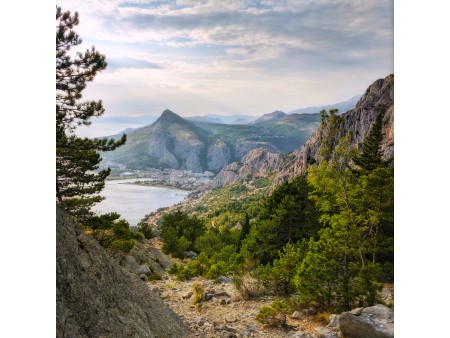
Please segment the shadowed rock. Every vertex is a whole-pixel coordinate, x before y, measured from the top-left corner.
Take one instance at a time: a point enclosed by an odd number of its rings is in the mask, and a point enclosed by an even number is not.
[[[57,259],[56,263],[57,275],[56,285],[57,337],[68,337],[72,338],[85,337],[186,337],[188,333],[181,319],[166,306],[159,297],[149,290],[147,284],[142,281],[135,275],[130,273],[113,261],[95,239],[85,234],[79,226],[72,221],[68,215],[57,206],[56,222],[57,232]]]

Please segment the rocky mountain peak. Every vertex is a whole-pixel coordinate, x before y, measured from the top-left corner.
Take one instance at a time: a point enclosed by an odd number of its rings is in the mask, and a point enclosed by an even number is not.
[[[265,114],[259,118],[249,124],[257,124],[263,122],[269,121],[275,119],[279,119],[283,118],[288,115],[287,114],[281,111],[275,111],[271,113]]]
[[[182,123],[187,121],[180,116],[168,109],[165,109],[161,115],[157,120],[156,122],[175,122]]]

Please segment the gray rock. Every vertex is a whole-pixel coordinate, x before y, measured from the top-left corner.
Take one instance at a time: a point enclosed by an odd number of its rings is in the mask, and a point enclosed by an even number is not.
[[[198,255],[198,254],[193,251],[187,251],[189,252],[185,252],[184,255],[186,257],[190,259],[196,259]]]
[[[229,277],[223,276],[219,276],[218,279],[218,283],[232,283],[233,281],[233,279]]]
[[[220,337],[223,338],[238,338],[236,334],[236,333],[224,330],[222,332],[221,330]]]
[[[301,319],[303,318],[303,314],[301,312],[297,311],[295,311],[291,316],[291,318],[296,319]]]
[[[142,265],[140,265],[138,271],[139,275],[143,274],[147,276],[150,276],[152,273],[149,267],[147,266],[149,265],[144,264]]]
[[[214,296],[214,294],[210,293],[206,293],[205,291],[202,295],[202,299],[203,301],[207,301],[211,300]]]
[[[131,274],[110,257],[94,238],[85,234],[79,225],[74,223],[68,215],[57,206],[56,221],[56,338],[69,337],[73,338],[92,337],[133,337],[137,338],[174,337],[188,337],[188,331],[183,322],[173,311],[168,308],[160,298],[149,290],[148,286],[140,281],[137,275]]]
[[[148,281],[148,279],[147,275],[144,274],[140,274],[139,276],[139,280],[140,279],[146,282]]]
[[[315,331],[315,336],[318,338],[339,338],[339,336],[334,332],[327,328],[323,327],[317,327],[313,330]]]
[[[356,316],[350,312],[345,312],[340,315],[339,322],[339,326],[342,333],[346,338],[358,338],[362,337],[367,338],[394,338],[394,315],[392,310],[383,305],[379,304],[374,306],[363,309],[360,315]]]
[[[358,308],[353,309],[349,312],[352,314],[356,316],[359,316],[362,312],[364,308],[362,307],[360,307]]]
[[[193,292],[191,291],[181,297],[184,299],[189,299],[191,296],[192,298]]]
[[[370,131],[371,125],[378,113],[380,107],[384,113],[383,124],[383,139],[381,143],[381,148],[385,159],[390,158],[394,155],[394,75],[392,74],[383,79],[378,79],[369,86],[364,94],[357,103],[355,108],[341,114],[342,120],[339,127],[342,130],[340,136],[346,135],[350,130],[352,133],[351,145],[361,149],[363,141]],[[308,140],[301,148],[284,157],[273,180],[275,186],[288,181],[300,174],[307,172],[309,166],[312,160],[318,163],[321,159],[320,148],[323,139],[327,136],[325,131],[319,128]]]
[[[286,336],[286,338],[312,338],[312,335],[308,334],[301,330],[297,330],[299,331],[290,331]]]
[[[209,146],[207,152],[207,163],[208,169],[214,171],[219,170],[226,166],[226,165],[230,163],[231,157],[230,150],[228,146],[221,140],[217,139],[214,143]]]
[[[340,327],[339,326],[339,315],[333,314],[332,314],[330,318],[330,322],[327,326],[327,327],[332,329]]]

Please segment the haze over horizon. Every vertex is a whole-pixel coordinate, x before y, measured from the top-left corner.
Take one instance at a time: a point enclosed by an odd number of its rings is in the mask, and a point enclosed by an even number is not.
[[[225,115],[241,114],[259,116],[279,109],[286,112],[305,107],[323,105],[344,101],[363,92],[372,82],[393,72],[393,0],[353,1],[260,0],[254,1],[174,0],[170,1],[124,0],[62,0],[57,3],[63,10],[78,11],[80,23],[75,30],[83,40],[80,51],[93,46],[107,57],[108,68],[99,74],[86,90],[85,99],[102,99],[106,109],[104,117],[123,116],[160,115],[164,109],[169,109],[181,116],[188,116],[212,114]]]

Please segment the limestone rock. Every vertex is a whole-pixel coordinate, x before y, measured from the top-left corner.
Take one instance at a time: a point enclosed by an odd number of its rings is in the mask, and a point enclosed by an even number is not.
[[[310,334],[303,332],[305,331],[299,330],[297,331],[290,331],[286,336],[286,338],[312,338],[314,337]]]
[[[207,154],[207,165],[209,170],[215,172],[220,170],[224,167],[231,162],[231,157],[230,148],[221,140],[217,140],[208,147]]]
[[[193,251],[187,251],[189,252],[184,252],[184,256],[187,258],[192,259],[196,259],[198,255],[198,254]]]
[[[188,333],[187,329],[180,318],[168,308],[160,298],[151,292],[146,284],[139,280],[138,276],[128,272],[109,256],[96,240],[85,234],[79,226],[73,222],[69,216],[57,206],[56,227],[56,337],[62,337],[78,338],[85,337],[137,337],[147,338],[160,337],[186,337]]]
[[[233,281],[233,279],[229,277],[223,276],[219,276],[218,279],[218,283],[226,283],[224,284],[232,283]]]
[[[328,328],[320,327],[316,327],[314,331],[315,331],[315,334],[316,338],[339,338],[339,336]]]
[[[150,276],[152,272],[151,271],[149,267],[147,266],[149,265],[144,264],[139,266],[138,272],[140,275],[143,274],[147,276]]]
[[[339,315],[333,314],[330,317],[330,323],[326,326],[329,328],[334,329],[339,327]]]
[[[339,322],[340,329],[345,338],[358,338],[362,337],[367,338],[394,338],[394,314],[392,310],[384,305],[379,304],[374,306],[363,309],[359,315],[355,315],[350,312],[345,312],[340,315]]]
[[[296,319],[301,319],[303,318],[303,314],[301,312],[297,311],[295,311],[291,316],[291,318]]]
[[[351,145],[361,149],[364,139],[369,133],[372,123],[380,110],[384,113],[383,122],[383,138],[381,148],[384,153],[384,158],[391,158],[394,154],[394,75],[392,74],[385,78],[377,80],[370,85],[363,96],[360,99],[354,109],[348,111],[341,115],[342,119],[340,126],[341,130],[340,136],[345,136],[350,130],[352,133]],[[292,179],[300,174],[305,173],[311,163],[320,161],[320,146],[322,139],[326,136],[324,131],[319,128],[300,149],[296,150],[292,154],[285,156],[280,164],[273,182],[275,186]]]
[[[246,156],[243,159],[241,163],[232,163],[220,171],[214,180],[213,185],[216,186],[224,186],[244,181],[249,177],[266,177],[277,169],[281,163],[282,155],[264,148],[257,148],[248,152]]]
[[[139,275],[139,279],[141,279],[143,281],[147,282],[148,280],[148,278],[146,274],[141,274]]]

